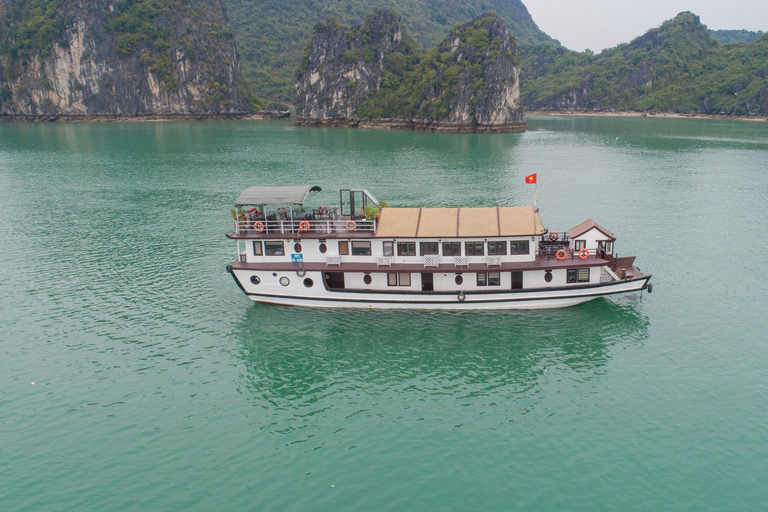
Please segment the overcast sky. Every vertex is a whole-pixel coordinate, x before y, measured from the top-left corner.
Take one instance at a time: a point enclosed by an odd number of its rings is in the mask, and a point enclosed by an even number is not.
[[[768,31],[768,0],[523,0],[534,20],[543,31],[560,42],[569,49],[582,51],[588,48],[598,53],[603,49],[632,39],[643,34],[650,28],[657,27],[664,21],[683,11],[690,11],[700,16],[701,22],[711,29],[740,29]]]

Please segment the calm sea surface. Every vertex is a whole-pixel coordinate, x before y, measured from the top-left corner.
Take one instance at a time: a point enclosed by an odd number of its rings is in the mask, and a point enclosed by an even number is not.
[[[212,122],[121,124],[0,124],[0,509],[10,511],[111,510],[766,510],[768,489],[768,123],[652,119],[532,118],[525,134],[462,135],[296,128],[285,122]],[[637,254],[639,268],[653,273],[654,293],[597,300],[572,308],[540,312],[446,313],[323,311],[256,305],[244,296],[224,269],[235,256],[235,245],[223,236],[232,226],[228,208],[241,190],[252,185],[320,184],[324,189],[316,203],[336,204],[340,187],[362,186],[394,206],[529,205],[534,191],[522,176],[538,172],[540,216],[550,229],[565,230],[590,217],[617,234],[618,255]]]

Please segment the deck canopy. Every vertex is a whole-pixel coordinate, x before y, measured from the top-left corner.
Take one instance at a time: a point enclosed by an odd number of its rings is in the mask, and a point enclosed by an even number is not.
[[[249,187],[240,194],[235,202],[235,206],[259,206],[283,204],[294,204],[303,205],[309,192],[318,192],[323,190],[318,186],[297,185],[299,186]]]
[[[414,237],[418,238],[483,237],[502,237],[542,235],[545,231],[538,213],[533,206],[518,207],[454,208],[386,208],[382,210],[376,236],[380,238],[391,238]]]

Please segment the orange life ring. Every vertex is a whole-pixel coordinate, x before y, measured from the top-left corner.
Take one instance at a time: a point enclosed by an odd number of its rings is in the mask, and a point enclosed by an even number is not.
[[[261,221],[256,221],[253,226],[255,231],[259,233],[263,232],[265,228],[265,226],[263,222]]]
[[[323,205],[322,205],[318,207],[318,213],[322,215],[327,214],[329,210],[327,206]]]
[[[356,228],[356,222],[352,220],[350,220],[346,222],[346,227],[348,231],[354,231]]]
[[[567,256],[567,252],[563,249],[559,249],[556,254],[556,258],[559,260],[565,260]]]
[[[584,248],[579,251],[579,258],[584,259],[586,259],[589,255],[589,250],[585,248]]]
[[[551,232],[549,235],[549,240],[555,242],[553,241],[557,241],[559,237],[557,232]]]
[[[310,228],[310,224],[308,221],[304,220],[302,220],[299,224],[299,229],[304,232],[308,231]]]

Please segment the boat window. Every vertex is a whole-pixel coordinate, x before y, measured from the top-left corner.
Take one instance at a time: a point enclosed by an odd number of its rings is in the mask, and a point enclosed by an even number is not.
[[[480,256],[484,255],[484,242],[465,242],[465,256]]]
[[[420,242],[420,255],[424,256],[425,255],[438,255],[439,246],[438,242]]]
[[[488,255],[507,255],[507,241],[492,241],[488,243]],[[512,242],[513,244],[516,242]]]
[[[354,241],[351,243],[352,247],[352,255],[371,255],[371,241]]]
[[[383,256],[394,256],[394,242],[383,242]]]
[[[455,283],[458,285],[462,285],[463,283],[463,277],[461,274],[457,274],[455,278]]]
[[[363,278],[363,280],[366,285],[370,285],[372,282],[372,276],[369,274],[365,274]]]
[[[250,280],[252,284],[256,285],[260,284],[260,278],[256,275],[254,275],[250,277]]]
[[[526,241],[511,241],[511,254],[515,255],[524,254],[530,254],[530,246],[529,241],[525,240]]]
[[[443,256],[461,256],[461,242],[443,242]]]
[[[547,283],[551,282],[553,278],[551,270],[546,270],[545,272],[544,279]]]
[[[339,255],[349,255],[349,242],[347,241],[339,241]]]
[[[387,273],[387,282],[388,286],[411,286],[411,277],[410,273]]]
[[[284,247],[282,241],[264,241],[264,253],[269,256],[284,256]]]
[[[327,251],[327,245],[324,243],[320,243],[319,246],[319,250],[321,254],[325,254]]]
[[[567,274],[567,283],[586,282],[590,281],[590,268],[580,268],[578,269],[568,269]]]
[[[500,286],[500,273],[498,272],[489,272],[488,275],[488,286]]]
[[[259,256],[263,255],[262,248],[262,242],[260,241],[253,241],[253,252],[254,256]]]
[[[416,256],[416,242],[398,242],[398,256]]]
[[[487,274],[485,273],[477,273],[477,286],[487,286]]]
[[[305,287],[310,288],[312,287],[314,283],[312,279],[310,278],[305,278],[303,282]]]
[[[326,283],[326,287],[330,289],[345,289],[344,272],[327,272],[323,274]]]
[[[586,241],[584,240],[575,240],[574,243],[574,249],[578,251],[578,250],[583,249],[586,247]]]
[[[294,246],[294,252],[297,253],[301,253],[302,251],[302,247],[300,243],[295,243]]]
[[[511,274],[511,289],[523,289],[523,271],[512,271]]]

